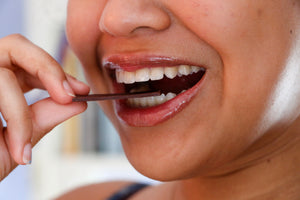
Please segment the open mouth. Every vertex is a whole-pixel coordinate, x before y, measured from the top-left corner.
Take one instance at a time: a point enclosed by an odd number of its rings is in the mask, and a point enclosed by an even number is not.
[[[205,68],[196,66],[184,65],[177,65],[179,66],[167,67],[160,67],[144,68],[131,72],[119,68],[113,70],[113,73],[111,73],[112,78],[117,82],[117,86],[127,93],[161,91],[162,94],[159,96],[151,97],[135,98],[127,99],[126,104],[129,108],[148,108],[160,105],[174,98],[178,95],[187,91],[195,85],[201,80],[205,73]]]

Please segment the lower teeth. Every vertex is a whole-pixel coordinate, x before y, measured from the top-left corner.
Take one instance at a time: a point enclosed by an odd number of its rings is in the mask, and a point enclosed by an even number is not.
[[[131,98],[127,100],[127,104],[131,107],[140,108],[152,107],[160,105],[176,97],[177,95],[174,93],[169,92],[167,95],[163,94],[162,94],[159,96],[149,97],[135,98]],[[181,93],[185,91],[185,90],[181,92]]]

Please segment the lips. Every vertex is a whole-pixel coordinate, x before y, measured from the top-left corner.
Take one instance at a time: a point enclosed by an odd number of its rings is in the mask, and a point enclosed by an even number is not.
[[[162,92],[161,96],[152,97],[136,98],[116,101],[115,106],[116,112],[121,120],[132,126],[153,126],[159,123],[163,122],[176,114],[185,107],[196,94],[202,84],[206,70],[203,66],[200,66],[176,59],[161,57],[142,57],[120,56],[114,56],[104,60],[103,65],[110,75],[113,85],[113,92],[124,92],[128,93],[158,91],[158,90]]]

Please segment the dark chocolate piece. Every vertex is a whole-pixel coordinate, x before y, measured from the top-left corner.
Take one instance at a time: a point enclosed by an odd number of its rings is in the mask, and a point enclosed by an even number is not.
[[[155,91],[157,92],[151,92],[133,93],[129,93],[111,94],[99,94],[83,95],[79,95],[73,98],[72,101],[75,102],[92,101],[111,100],[123,99],[134,98],[146,97],[153,96],[157,96],[161,95],[161,92],[159,91]]]

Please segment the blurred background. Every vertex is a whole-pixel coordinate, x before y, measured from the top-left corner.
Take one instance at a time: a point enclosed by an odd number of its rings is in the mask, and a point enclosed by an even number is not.
[[[33,153],[32,165],[28,166],[20,166],[15,170],[5,179],[0,184],[0,200],[42,200],[53,199],[63,193],[80,186],[104,181],[125,179],[130,180],[154,183],[154,181],[146,178],[141,175],[133,169],[124,156],[117,133],[96,103],[89,103],[88,109],[85,113],[71,119],[56,128],[50,133],[34,148]],[[65,24],[67,0],[0,0],[0,38],[4,37],[10,34],[19,33],[25,36],[34,43],[45,50],[60,62],[65,71],[75,76],[85,82],[79,62],[68,47],[65,35]],[[46,92],[38,90],[34,90],[25,95],[30,105],[38,100],[49,96]]]

